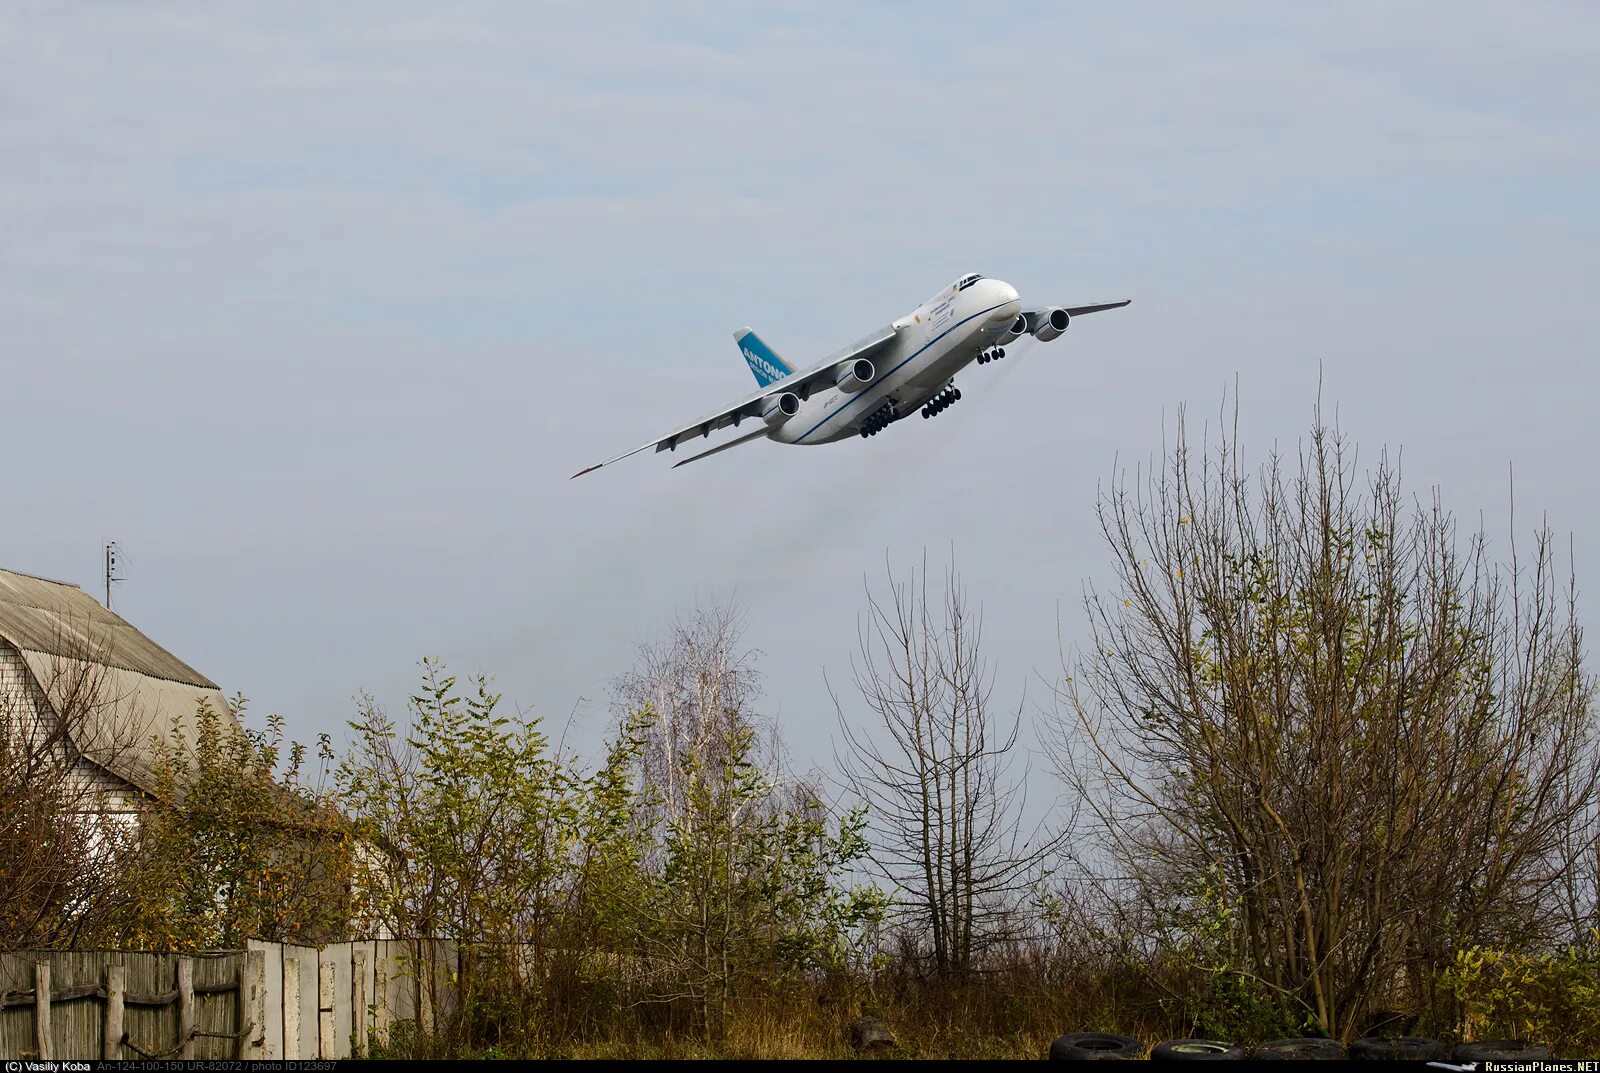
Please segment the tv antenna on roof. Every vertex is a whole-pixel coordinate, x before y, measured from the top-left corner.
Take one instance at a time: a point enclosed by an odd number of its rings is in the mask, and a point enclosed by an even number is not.
[[[105,606],[109,610],[112,604],[111,597],[113,583],[125,580],[117,574],[119,549],[116,541],[106,542],[104,554],[105,558]]]

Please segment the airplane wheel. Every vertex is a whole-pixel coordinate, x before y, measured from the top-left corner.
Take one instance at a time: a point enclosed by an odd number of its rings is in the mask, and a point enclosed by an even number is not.
[[[1004,348],[997,348],[993,356],[997,359],[1005,357],[1005,352]]]
[[[959,389],[956,389],[953,394],[953,401],[959,401],[961,397],[961,393]]]

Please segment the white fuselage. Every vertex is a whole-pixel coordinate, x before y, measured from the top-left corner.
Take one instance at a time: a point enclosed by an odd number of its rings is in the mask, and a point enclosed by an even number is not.
[[[772,440],[794,444],[822,444],[858,434],[863,421],[891,399],[901,415],[910,413],[942,390],[961,369],[1004,336],[1022,309],[1017,289],[1002,281],[984,278],[961,289],[949,286],[895,323],[896,338],[873,359],[878,375],[860,391],[849,394],[832,387],[815,390],[794,415],[777,424],[768,434]]]

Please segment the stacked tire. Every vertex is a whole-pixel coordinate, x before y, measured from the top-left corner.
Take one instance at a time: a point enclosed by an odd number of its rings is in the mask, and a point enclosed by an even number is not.
[[[1058,1038],[1050,1045],[1048,1057],[1051,1061],[1125,1060],[1138,1058],[1144,1051],[1144,1043],[1130,1037],[1109,1033],[1071,1033]]]
[[[1305,1037],[1295,1037],[1264,1042],[1255,1048],[1253,1057],[1257,1059],[1276,1060],[1343,1060],[1347,1057],[1345,1048],[1339,1041],[1325,1038]]]
[[[1400,1061],[1441,1060],[1446,1057],[1445,1047],[1441,1041],[1420,1037],[1398,1036],[1394,1037],[1369,1037],[1352,1041],[1349,1050],[1349,1058],[1357,1060]]]
[[[1198,1039],[1180,1039],[1161,1042],[1152,1049],[1150,1057],[1152,1061],[1195,1061],[1238,1060],[1244,1057],[1240,1047],[1221,1041]]]
[[[1458,1063],[1494,1061],[1499,1062],[1512,1062],[1545,1060],[1551,1057],[1549,1050],[1546,1046],[1519,1040],[1484,1040],[1457,1044],[1453,1050],[1453,1062]]]

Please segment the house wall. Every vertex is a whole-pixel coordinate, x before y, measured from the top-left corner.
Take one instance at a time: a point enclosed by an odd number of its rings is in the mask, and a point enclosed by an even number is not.
[[[47,703],[18,651],[6,642],[0,640],[0,732],[30,745],[39,741],[45,732],[41,714]]]
[[[0,640],[0,731],[26,748],[37,748],[47,741],[54,727],[56,714],[21,653],[9,643]],[[136,811],[142,794],[128,782],[83,756],[63,738],[52,747],[59,759],[70,764],[68,791],[71,798],[92,806],[85,810],[104,815],[130,816]]]

